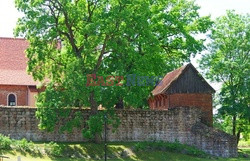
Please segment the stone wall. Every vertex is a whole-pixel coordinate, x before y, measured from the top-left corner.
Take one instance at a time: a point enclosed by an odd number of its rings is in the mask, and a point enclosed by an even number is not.
[[[44,141],[73,142],[77,142],[84,141],[84,139],[81,134],[81,130],[77,129],[74,129],[73,133],[60,133],[58,129],[57,129],[53,132],[47,133],[49,132],[42,131],[38,129],[38,126],[39,122],[36,118],[35,114],[36,110],[36,108],[26,107],[1,107],[0,105],[0,133],[10,136],[11,138],[18,139],[26,138],[27,140],[38,141]],[[89,111],[87,110],[83,112],[83,115],[89,115]]]
[[[170,108],[177,107],[185,106],[192,107],[200,107],[200,108],[202,112],[202,122],[206,124],[207,125],[212,126],[213,124],[213,113],[212,98],[212,94],[200,93],[193,93],[187,94],[178,93],[174,94],[168,95],[169,96]]]
[[[199,107],[201,110],[203,115],[202,118],[202,122],[212,127],[213,121],[213,119],[212,94],[202,93],[175,93],[173,94],[165,94],[154,96],[154,98],[150,98],[149,101],[148,100],[151,109],[160,110],[165,110],[171,108],[187,106],[190,107]]]
[[[223,132],[216,130],[201,123],[201,112],[198,108],[182,107],[177,107],[167,111],[159,110],[151,110],[146,111],[140,110],[117,110],[116,112],[122,122],[113,134],[111,126],[108,131],[108,141],[145,141],[160,140],[173,142],[178,141],[182,143],[195,146],[202,150],[203,150],[210,154],[217,156],[230,157],[237,156],[237,146],[235,138]],[[8,135],[12,138],[19,139],[24,138],[35,141],[59,141],[78,142],[85,141],[81,134],[81,131],[76,129],[71,133],[59,133],[57,128],[54,133],[48,133],[38,130],[38,121],[35,117],[36,108],[22,107],[8,108],[10,107],[0,107],[0,134]],[[90,111],[88,110],[82,110],[83,118],[88,118]]]

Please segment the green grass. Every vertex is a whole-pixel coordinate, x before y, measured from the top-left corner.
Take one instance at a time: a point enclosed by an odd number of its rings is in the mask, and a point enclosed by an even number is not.
[[[150,161],[209,161],[213,160],[222,161],[245,161],[250,160],[249,158],[245,158],[241,157],[237,158],[201,158],[183,154],[179,153],[166,151],[156,150],[135,150],[134,148],[137,143],[133,142],[127,143],[123,143],[120,142],[116,143],[110,143],[108,146],[108,153],[109,161]],[[12,161],[17,160],[17,156],[21,156],[22,161],[79,161],[87,160],[85,161],[98,160],[103,160],[104,154],[104,145],[102,144],[84,143],[80,144],[58,143],[59,147],[65,149],[64,153],[62,157],[55,157],[46,155],[42,155],[38,153],[26,152],[22,151],[22,152],[14,150],[0,150],[0,155],[8,156],[11,159],[5,159],[5,161]],[[121,157],[121,152],[125,150],[129,152],[129,157]],[[240,150],[241,152],[246,153],[250,156],[250,148],[245,148]],[[46,145],[42,143],[35,143],[35,146],[40,147],[42,150]],[[80,159],[72,158],[80,155],[84,156],[85,159]]]
[[[250,139],[246,141],[244,140],[240,140],[238,146],[241,147],[250,147]]]

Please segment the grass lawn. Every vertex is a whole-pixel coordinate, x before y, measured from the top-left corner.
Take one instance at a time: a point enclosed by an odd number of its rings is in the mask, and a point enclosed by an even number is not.
[[[132,148],[136,143],[130,142],[132,143],[124,143],[118,142],[120,143],[110,143],[108,146],[108,153],[109,161],[133,161],[137,160],[154,161],[207,161],[215,160],[220,161],[249,161],[250,158],[245,158],[241,157],[237,158],[210,158],[212,159],[206,158],[200,158],[187,155],[183,154],[165,151],[156,150],[150,151],[149,150],[143,151],[136,151]],[[104,160],[104,145],[102,144],[82,143],[84,144],[60,144],[59,142],[59,146],[68,150],[64,153],[62,157],[51,157],[46,155],[44,156],[38,153],[30,153],[22,152],[22,153],[14,151],[0,151],[0,155],[8,156],[11,159],[4,159],[4,161],[17,161],[17,156],[21,156],[21,161],[80,161],[87,160],[85,161],[92,160]],[[246,147],[239,150],[250,155],[250,147]],[[44,144],[40,143],[34,143],[40,147],[44,147]],[[126,156],[120,154],[124,151],[126,151]],[[84,157],[86,159],[76,159],[80,156]]]

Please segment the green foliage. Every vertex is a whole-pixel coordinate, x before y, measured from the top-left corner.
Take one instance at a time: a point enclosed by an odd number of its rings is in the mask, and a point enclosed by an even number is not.
[[[249,50],[250,46],[249,41],[250,37],[250,15],[240,15],[232,11],[227,11],[227,14],[217,19],[210,34],[211,42],[208,46],[209,52],[203,56],[201,61],[201,65],[209,79],[214,81],[223,83],[222,88],[219,94],[219,103],[221,107],[218,111],[219,113],[217,117],[219,119],[218,122],[223,122],[224,129],[228,129],[231,127],[232,132],[231,133],[239,138],[242,133],[245,137],[250,131],[250,90],[250,81],[249,77],[250,69],[250,55]]]
[[[178,142],[174,143],[160,142],[110,142],[108,145],[108,160],[150,160],[154,161],[159,160],[166,160],[167,157],[169,160],[173,160],[204,161],[209,161],[216,159],[210,156],[205,159],[206,155],[204,155],[198,150],[192,147],[185,145],[179,144]],[[100,160],[104,158],[104,144],[83,143],[79,144],[71,143],[38,143],[28,142],[32,143],[39,153],[35,151],[25,152],[24,151],[16,152],[15,146],[15,142],[18,142],[20,140],[12,140],[7,137],[0,135],[1,140],[9,139],[11,142],[11,150],[0,149],[0,154],[6,156],[10,157],[10,160],[15,160],[16,156],[20,156],[26,160],[24,161],[45,160],[56,160],[65,161],[72,160],[76,161],[89,160]],[[224,161],[244,161],[250,159],[245,157],[250,154],[250,148],[239,149],[239,157],[235,158],[220,158],[217,160]],[[125,151],[129,153],[128,155],[122,155]],[[190,155],[186,155],[187,152]]]
[[[175,143],[167,142],[158,141],[154,142],[139,142],[135,144],[134,149],[135,151],[139,151],[156,150],[165,151],[181,153],[193,156],[204,157],[208,157],[209,155],[202,151],[192,146],[184,145],[186,144],[181,144],[178,142],[173,142]]]
[[[87,124],[88,128],[87,129],[83,129],[82,132],[83,136],[88,139],[94,139],[95,134],[99,135],[100,137],[103,130],[103,128],[105,120],[105,115],[106,117],[107,125],[112,125],[113,129],[114,132],[118,126],[119,126],[120,122],[119,118],[116,116],[114,114],[115,111],[113,110],[108,110],[110,111],[104,113],[104,111],[100,111],[97,115],[91,116],[90,117],[88,121],[87,119]]]
[[[82,113],[79,111],[74,113],[74,117],[69,121],[66,122],[64,127],[63,125],[60,130],[63,131],[73,132],[72,131],[74,126],[75,127],[80,127],[82,123],[83,120]]]
[[[34,144],[33,142],[29,142],[25,139],[23,139],[21,140],[13,141],[13,145],[14,143],[13,148],[16,150],[22,152],[30,152],[34,151]]]
[[[181,65],[185,62],[189,61],[191,54],[193,56],[204,48],[202,39],[198,39],[195,35],[206,32],[212,24],[209,17],[200,17],[198,13],[199,7],[195,5],[193,1],[185,0],[172,0],[168,1],[158,0],[104,0],[100,1],[88,0],[67,1],[63,0],[50,1],[40,0],[25,0],[27,1],[16,0],[15,2],[18,10],[24,13],[24,17],[18,20],[17,26],[15,32],[16,35],[23,35],[29,42],[29,47],[26,51],[28,59],[28,70],[33,76],[35,80],[42,81],[46,87],[45,91],[38,95],[37,104],[38,109],[37,116],[40,120],[40,128],[52,131],[61,118],[65,118],[66,122],[70,122],[69,114],[64,112],[64,110],[73,107],[81,107],[79,108],[91,107],[92,115],[96,115],[98,113],[96,109],[100,104],[108,110],[113,108],[116,103],[122,98],[126,106],[133,107],[145,107],[150,93],[154,86],[126,86],[126,77],[123,86],[86,86],[88,74],[94,74],[105,77],[110,76],[126,76],[130,74],[135,74],[141,76],[162,76],[167,72]],[[95,128],[94,124],[99,127],[94,130],[88,129],[84,133],[91,136],[95,132],[100,133],[100,124],[94,123],[98,116],[93,116],[88,123],[91,128]],[[76,127],[76,123],[69,123],[63,128],[64,130]],[[61,48],[57,45],[61,41]]]
[[[25,139],[20,140],[16,140],[10,139],[10,138],[0,134],[0,150],[15,150],[20,152],[25,153],[40,154],[40,152],[36,146],[35,146],[33,142],[30,142]]]
[[[89,130],[85,129],[83,131],[83,136],[88,139],[94,139],[92,138],[96,135],[95,134],[101,135],[101,133],[103,130],[103,119],[99,116],[101,115],[93,115],[95,116],[91,116],[89,120],[88,119],[87,124],[89,128]]]
[[[0,134],[0,150],[14,150],[22,153],[23,154],[30,153],[28,154],[39,156],[37,155],[45,154],[50,156],[57,157],[62,156],[63,152],[63,148],[56,143],[51,142],[49,143],[45,143],[44,146],[44,150],[33,142],[31,141],[27,141],[26,139],[18,140],[14,140]]]
[[[4,136],[0,134],[0,151],[2,149],[6,150],[11,149],[11,139],[8,137]]]
[[[45,145],[44,149],[47,155],[55,157],[61,157],[63,154],[63,150],[62,146],[58,145],[57,143],[51,142],[49,144],[45,144]]]

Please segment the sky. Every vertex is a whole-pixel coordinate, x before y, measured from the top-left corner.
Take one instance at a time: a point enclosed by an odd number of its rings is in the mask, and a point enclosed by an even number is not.
[[[238,13],[243,14],[250,13],[250,0],[196,0],[196,4],[198,4],[201,8],[199,12],[201,16],[211,15],[211,18],[214,19],[220,16],[225,15],[227,9],[228,10],[234,10]],[[15,27],[17,19],[23,15],[16,10],[14,0],[0,0],[0,37],[13,37],[13,30]],[[197,60],[199,56],[195,58],[193,58],[191,62],[193,63],[195,67],[198,67]],[[215,83],[216,84],[212,83],[212,85],[216,90],[220,88],[220,85]]]
[[[250,13],[250,0],[196,0],[196,3],[201,7],[200,12],[199,10],[201,16],[210,15],[211,15],[212,19],[214,19],[219,16],[226,14],[226,10],[233,9],[238,13]],[[0,26],[0,37],[13,37],[13,30],[16,24],[18,17],[21,17],[22,14],[17,11],[15,7],[14,0],[0,0],[0,21],[1,19]]]

